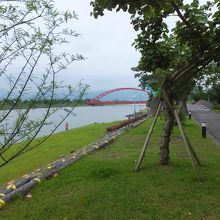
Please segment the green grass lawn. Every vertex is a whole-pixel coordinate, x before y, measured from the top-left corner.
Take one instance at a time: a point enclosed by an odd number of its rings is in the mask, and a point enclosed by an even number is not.
[[[28,172],[32,171],[37,168],[39,168],[57,159],[63,155],[69,155],[70,151],[74,151],[87,145],[93,141],[97,140],[101,136],[105,133],[105,129],[112,123],[105,123],[101,124],[93,124],[86,126],[69,130],[55,134],[52,136],[41,145],[33,150],[20,156],[13,160],[5,166],[0,169],[0,184],[4,183],[7,181],[20,177]]]
[[[198,171],[203,178],[199,180],[196,178],[179,134],[175,128],[170,150],[171,164],[168,166],[160,166],[158,162],[159,160],[159,148],[161,137],[163,120],[160,120],[153,136],[150,147],[147,152],[140,173],[134,173],[135,161],[139,155],[146,135],[146,131],[149,126],[150,121],[122,135],[112,144],[106,148],[84,158],[84,159],[60,172],[58,176],[44,181],[32,190],[32,198],[19,198],[0,212],[0,219],[7,220],[21,220],[25,219],[38,220],[59,220],[66,219],[73,220],[77,219],[100,220],[108,219],[113,220],[141,220],[156,219],[154,220],[187,219],[199,219],[220,220],[220,149],[210,138],[204,139],[200,139],[200,130],[197,125],[193,120],[186,122],[185,127],[194,147],[200,158],[203,165]],[[87,132],[83,134],[87,137]]]

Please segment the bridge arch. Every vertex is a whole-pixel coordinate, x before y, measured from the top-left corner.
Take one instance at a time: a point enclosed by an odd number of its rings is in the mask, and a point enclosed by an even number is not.
[[[104,97],[112,93],[119,91],[129,90],[129,91],[131,90],[144,92],[148,94],[150,94],[150,92],[149,91],[138,88],[114,88],[116,89],[112,89],[102,93],[97,96],[93,98],[89,101],[87,101],[87,104],[91,105],[104,104],[114,104],[114,102],[100,102],[99,100]],[[134,102],[132,101],[133,102],[129,101],[121,101],[120,103],[120,101],[117,103],[122,104],[130,104]],[[141,101],[143,102],[141,103],[147,103],[145,102]]]
[[[103,97],[109,94],[119,91],[128,90],[132,90],[145,92],[149,94],[149,92],[145,90],[137,88],[118,88],[110,90],[109,90],[103,93],[102,93],[94,98],[92,99],[94,100],[98,100]]]

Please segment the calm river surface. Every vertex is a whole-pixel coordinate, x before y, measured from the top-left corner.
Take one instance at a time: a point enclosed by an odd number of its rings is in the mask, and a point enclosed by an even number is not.
[[[127,119],[126,115],[134,113],[134,108],[136,112],[145,109],[146,105],[141,105],[120,105],[98,106],[90,106],[76,107],[74,110],[74,115],[70,114],[66,120],[57,128],[56,132],[65,131],[65,123],[68,123],[69,129],[84,126],[90,124],[97,123],[110,122],[114,121]],[[49,117],[49,121],[51,124],[43,126],[43,127],[39,133],[38,136],[48,135],[54,128],[62,119],[66,114],[65,110],[60,110]],[[32,109],[29,113],[29,119],[41,119],[46,111],[46,109],[40,108]],[[16,118],[16,116],[21,110],[14,110],[12,118]],[[9,119],[8,123],[11,124],[10,121]]]
[[[110,122],[114,121],[127,119],[126,115],[135,113],[134,112],[134,105],[114,105],[110,106],[89,106],[77,107],[73,110],[75,115],[69,115],[67,119],[57,128],[56,132],[64,131],[65,129],[65,123],[67,122],[69,126],[69,129],[84,126],[90,124],[97,123]],[[40,135],[47,135],[57,122],[58,123],[61,119],[63,110],[61,110],[53,115],[50,119],[50,121],[52,121],[54,125],[48,125],[44,127],[40,133]],[[32,114],[42,115],[44,111],[43,109],[34,109]],[[135,105],[135,110],[138,111],[145,108],[147,106],[143,105]]]

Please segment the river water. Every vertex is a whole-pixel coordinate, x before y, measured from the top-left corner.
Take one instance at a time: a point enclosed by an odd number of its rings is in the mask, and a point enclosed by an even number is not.
[[[107,106],[90,106],[76,107],[74,110],[74,115],[69,115],[67,119],[57,128],[56,132],[64,131],[66,122],[68,123],[69,127],[69,129],[83,126],[95,123],[111,122],[114,121],[123,120],[127,119],[126,115],[133,114],[135,110],[136,111],[142,110],[147,106],[143,105],[130,105],[111,105]],[[50,119],[53,123],[53,124],[45,126],[40,133],[40,135],[44,135],[49,133],[52,127],[58,122],[62,119],[62,113],[64,113],[62,109],[61,111],[54,114]],[[32,110],[34,111],[38,114],[42,114],[43,111],[40,109],[35,109],[37,110]]]
[[[119,105],[97,106],[90,106],[76,107],[74,110],[74,115],[70,114],[60,125],[55,132],[65,131],[65,124],[68,123],[69,129],[84,126],[89,124],[98,123],[109,122],[127,119],[126,115],[132,114],[146,108],[146,106],[142,104],[142,105],[137,104],[135,105]],[[50,134],[54,128],[62,119],[66,114],[65,110],[60,110],[49,117],[49,122],[52,124],[44,125],[41,130],[38,134],[38,137]],[[43,108],[38,108],[36,109],[32,109],[29,113],[29,119],[41,119],[47,110]],[[8,120],[7,124],[12,124],[12,121],[21,110],[13,110],[12,115],[12,119]]]

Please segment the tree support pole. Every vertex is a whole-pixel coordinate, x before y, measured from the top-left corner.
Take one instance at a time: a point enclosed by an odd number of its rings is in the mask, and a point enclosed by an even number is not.
[[[198,166],[201,166],[201,163],[198,157],[191,144],[184,130],[183,131],[186,137],[186,139],[188,143],[189,148],[193,155],[196,162]]]
[[[178,126],[184,142],[185,146],[186,146],[187,152],[191,161],[193,168],[196,169],[195,158],[193,154],[192,153],[190,146],[189,141],[183,129],[179,116],[175,108],[174,110],[175,118],[176,118]]]
[[[196,168],[195,161],[196,159],[197,164],[200,164],[200,161],[199,161],[197,156],[191,145],[187,136],[185,132],[184,131],[181,121],[178,114],[177,110],[172,107],[174,106],[172,106],[168,97],[165,90],[163,90],[163,93],[164,97],[168,104],[170,108],[173,113],[174,117],[176,118],[179,129],[185,145],[187,150],[187,152],[191,161],[192,165],[194,169]]]
[[[141,164],[143,160],[146,150],[149,144],[150,139],[153,132],[154,127],[155,127],[157,120],[158,117],[161,109],[162,104],[162,100],[160,97],[159,102],[158,106],[157,109],[157,110],[152,123],[147,136],[142,149],[139,159],[136,165],[135,172],[138,172],[140,169]]]
[[[201,165],[200,161],[199,161],[198,157],[195,152],[185,132],[184,131],[181,121],[178,114],[177,110],[172,107],[174,106],[172,106],[168,97],[165,90],[163,88],[163,95],[170,108],[173,113],[173,114],[177,121],[179,129],[183,139],[185,145],[187,150],[187,152],[191,161],[192,165],[195,170],[196,167],[195,162],[196,160],[197,165]]]

